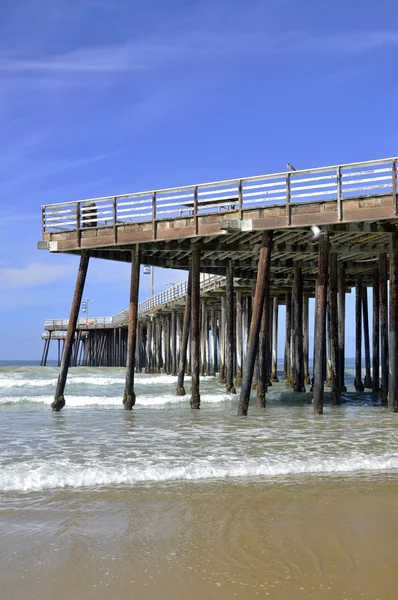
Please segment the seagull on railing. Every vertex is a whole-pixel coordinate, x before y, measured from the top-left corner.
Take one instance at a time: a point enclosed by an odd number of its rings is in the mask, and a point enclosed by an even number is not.
[[[295,167],[290,163],[288,162],[286,166],[286,168],[290,171],[296,171]]]
[[[315,241],[320,237],[325,234],[325,231],[323,231],[316,225],[312,225],[311,228],[313,235],[311,239],[311,241]]]

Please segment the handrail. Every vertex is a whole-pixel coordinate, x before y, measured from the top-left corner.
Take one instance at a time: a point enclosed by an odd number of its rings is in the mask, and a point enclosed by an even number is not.
[[[86,326],[89,328],[101,327],[105,325],[112,325],[112,321],[113,317],[99,317],[79,318],[77,321],[77,326]],[[44,327],[56,327],[58,326],[63,327],[68,325],[70,319],[66,318],[64,319],[46,319],[44,322]]]
[[[144,314],[155,308],[183,298],[187,294],[188,280],[185,280],[139,303],[138,310],[138,314]],[[83,318],[78,318],[77,326],[82,328],[86,327],[90,328],[100,327],[106,325],[120,325],[128,322],[128,308],[119,312],[112,317],[95,317],[87,319]],[[220,286],[225,277],[218,275],[202,274],[200,287],[202,291]],[[68,318],[64,319],[48,319],[44,321],[44,327],[67,327],[69,322]]]
[[[339,218],[341,214],[341,203],[348,198],[373,194],[392,194],[397,187],[397,157],[378,160],[262,175],[193,185],[111,196],[69,202],[43,205],[42,210],[42,220],[43,232],[76,231],[76,237],[79,243],[81,232],[92,227],[113,227],[116,235],[116,225],[133,222],[151,222],[155,238],[157,221],[164,219],[194,219],[209,214],[278,205],[286,206],[288,225],[291,203],[337,201]]]

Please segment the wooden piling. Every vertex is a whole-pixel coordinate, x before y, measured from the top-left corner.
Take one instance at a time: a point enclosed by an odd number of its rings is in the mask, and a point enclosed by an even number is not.
[[[339,374],[338,375],[339,363],[339,351],[338,328],[338,282],[337,259],[336,253],[331,253],[329,261],[330,268],[329,279],[329,298],[330,308],[329,312],[330,346],[331,383],[332,395],[332,405],[341,405],[340,393]]]
[[[269,285],[266,284],[260,329],[258,350],[257,357],[258,374],[257,377],[257,406],[263,409],[266,405],[267,377],[267,352],[269,329],[269,316],[270,312]]]
[[[258,346],[259,334],[267,282],[270,278],[271,254],[273,231],[264,231],[262,235],[262,240],[258,265],[256,288],[248,342],[247,352],[243,372],[242,384],[239,404],[238,409],[238,415],[243,416],[247,415],[248,409],[255,362]]]
[[[177,386],[176,395],[183,396],[186,394],[184,386],[184,380],[187,363],[187,355],[188,343],[191,320],[191,315],[192,303],[191,299],[192,283],[192,265],[189,271],[187,289],[186,301],[184,313],[183,327],[182,338],[182,342],[180,351],[179,366]]]
[[[219,334],[219,346],[220,350],[219,355],[219,366],[220,364],[219,373],[219,383],[224,384],[226,383],[226,378],[225,355],[225,340],[226,318],[226,299],[224,294],[221,298],[220,323]]]
[[[192,285],[191,308],[191,392],[191,397],[190,404],[192,409],[200,409],[200,387],[199,383],[200,379],[200,295],[200,250],[194,247],[192,254]]]
[[[64,344],[64,349],[56,389],[54,400],[51,406],[54,411],[60,411],[65,405],[64,391],[68,372],[71,358],[72,346],[74,341],[78,316],[88,268],[89,260],[89,252],[83,251],[81,255],[76,283],[69,321]]]
[[[388,331],[388,309],[387,286],[387,258],[385,253],[379,255],[380,301],[380,338],[381,360],[381,398],[382,404],[386,406],[388,402],[389,374],[389,354]]]
[[[372,280],[373,305],[372,310],[373,314],[372,325],[372,372],[373,392],[379,392],[380,386],[379,381],[380,383],[380,301],[379,278],[379,270],[375,268],[372,275],[373,281]]]
[[[232,261],[230,258],[227,265],[226,280],[226,335],[225,352],[226,374],[226,392],[235,394],[236,390],[234,384],[233,360],[234,342],[234,293],[233,270]]]
[[[285,297],[286,315],[285,323],[286,325],[285,338],[284,361],[284,377],[287,383],[290,375],[291,368],[290,361],[291,329],[291,324],[292,318],[291,307],[292,301],[291,303],[292,296],[291,292],[287,292]]]
[[[338,270],[338,354],[339,366],[338,370],[339,386],[340,393],[347,391],[345,385],[345,266],[340,263]]]
[[[210,319],[211,324],[212,344],[211,367],[211,375],[216,377],[217,367],[217,333],[216,312],[214,308],[211,308]]]
[[[201,356],[200,361],[200,374],[204,377],[206,370],[206,313],[206,309],[205,302],[203,299],[201,302],[201,308],[200,327],[201,331],[200,340],[200,352]]]
[[[303,358],[304,380],[304,384],[310,384],[309,365],[309,299],[307,294],[304,294],[303,299]]]
[[[278,310],[279,308],[278,297],[275,296],[273,299],[273,309],[272,332],[272,351],[271,374],[271,382],[279,382],[278,376],[277,365],[278,343]]]
[[[242,380],[242,359],[243,345],[242,314],[242,293],[237,291],[236,298],[236,324],[237,358],[236,381],[236,386],[241,386]]]
[[[313,407],[314,413],[323,414],[324,388],[324,357],[326,345],[326,323],[327,301],[328,268],[329,241],[327,232],[320,239],[319,243],[318,266],[317,291],[315,317],[315,328],[314,351],[315,360],[314,369],[314,392]]]
[[[363,392],[364,388],[361,377],[361,370],[362,366],[361,362],[362,336],[362,321],[361,317],[362,313],[362,281],[359,277],[356,282],[356,292],[355,315],[356,330],[355,339],[355,375],[354,386],[356,391]]]
[[[373,384],[371,374],[370,348],[369,335],[369,324],[368,307],[368,303],[367,286],[364,286],[362,292],[363,323],[364,339],[365,361],[365,372],[364,387],[368,389],[373,389]]]
[[[389,382],[388,405],[391,412],[398,412],[398,322],[398,233],[396,232],[391,233],[389,258],[390,262],[390,296],[389,331],[390,335],[389,364]]]
[[[177,332],[176,325],[177,327],[176,318],[176,312],[174,309],[171,314],[171,374],[176,377],[177,373]]]
[[[140,266],[140,252],[139,245],[135,244],[132,249],[131,262],[131,272],[130,295],[128,322],[127,344],[126,355],[126,376],[125,389],[123,398],[124,410],[131,410],[135,404],[136,398],[134,387],[135,353],[138,318],[138,304],[139,288]]]
[[[293,293],[294,301],[294,380],[294,392],[305,392],[304,379],[303,343],[303,283],[301,267],[295,266],[294,271],[294,289]]]

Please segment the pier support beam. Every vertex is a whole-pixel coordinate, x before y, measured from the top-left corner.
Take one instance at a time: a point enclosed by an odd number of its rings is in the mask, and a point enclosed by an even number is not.
[[[324,357],[326,349],[326,323],[327,301],[328,265],[329,243],[328,233],[320,238],[319,244],[318,265],[318,273],[316,297],[315,326],[314,353],[315,360],[314,369],[314,392],[313,407],[314,413],[323,414],[324,386]]]
[[[389,409],[393,412],[398,412],[398,323],[398,232],[391,233],[389,260],[390,260],[390,316],[389,320],[390,330],[389,372],[389,386],[388,403]]]
[[[259,259],[256,286],[256,290],[253,303],[253,311],[251,320],[247,351],[243,373],[242,385],[238,410],[238,416],[243,416],[247,415],[256,356],[258,348],[259,334],[264,303],[265,294],[270,277],[272,239],[273,235],[273,231],[264,231],[262,235],[262,241]]]
[[[303,359],[304,367],[304,385],[311,383],[310,379],[309,370],[309,299],[306,293],[303,297]]]
[[[355,320],[356,325],[355,346],[356,350],[355,361],[355,375],[354,386],[356,391],[360,392],[364,392],[364,387],[361,378],[361,359],[362,337],[362,325],[361,321],[362,309],[362,280],[359,278],[356,282],[356,287]]]
[[[387,261],[386,254],[382,253],[379,257],[380,298],[380,331],[381,353],[381,399],[383,405],[387,405],[388,401],[389,375],[389,355],[388,332],[388,310],[387,287]]]
[[[291,292],[287,292],[285,300],[286,310],[286,322],[285,344],[284,355],[284,377],[288,385],[289,381],[291,369],[290,359],[291,355],[291,336],[292,314],[291,308],[292,302],[292,296]]]
[[[235,394],[236,390],[234,384],[233,354],[234,350],[234,291],[233,272],[232,261],[230,258],[227,265],[226,282],[226,347],[225,351],[226,361],[226,392]]]
[[[221,296],[220,324],[219,331],[219,383],[224,384],[226,383],[225,353],[225,339],[226,317],[226,301],[225,296]]]
[[[177,374],[177,319],[176,312],[174,309],[171,314],[171,374],[176,377]]]
[[[194,248],[192,252],[192,284],[191,307],[191,394],[190,404],[192,409],[200,409],[200,390],[199,386],[200,376],[200,249]]]
[[[210,316],[210,323],[212,339],[211,350],[211,375],[216,377],[217,367],[217,322],[215,309],[211,307]]]
[[[275,296],[273,299],[273,311],[272,334],[272,355],[271,378],[271,382],[279,382],[278,376],[277,369],[277,355],[278,333],[278,298]]]
[[[338,370],[339,387],[340,393],[347,391],[345,385],[345,266],[341,264],[338,269],[338,359],[339,363]]]
[[[134,390],[135,351],[138,320],[137,316],[138,312],[139,279],[140,273],[140,255],[139,244],[133,245],[131,271],[130,296],[128,321],[127,343],[126,358],[126,376],[125,389],[123,398],[124,410],[131,410],[135,404],[136,397]]]
[[[329,300],[330,306],[329,311],[330,323],[329,321],[330,335],[330,355],[331,377],[332,399],[332,405],[341,405],[340,394],[340,387],[338,371],[339,367],[338,318],[338,282],[337,259],[336,253],[330,253],[330,268],[329,281],[330,285],[329,290]]]
[[[183,396],[186,394],[184,386],[184,380],[187,363],[187,355],[189,335],[191,320],[191,312],[192,308],[191,304],[192,278],[192,265],[189,271],[187,289],[186,301],[183,324],[182,341],[180,351],[179,366],[177,386],[176,395]]]
[[[257,406],[263,408],[266,406],[266,397],[268,378],[268,350],[269,332],[270,310],[269,283],[271,278],[267,277],[266,280],[266,286],[264,296],[264,300],[260,330],[258,353],[258,366],[257,389]]]
[[[372,338],[372,373],[373,391],[378,392],[380,388],[379,384],[380,380],[380,302],[379,279],[379,269],[373,269],[373,310],[372,331],[373,329]]]
[[[300,392],[305,391],[304,383],[303,354],[303,284],[301,268],[296,266],[294,269],[294,331],[294,392]]]
[[[364,339],[365,361],[365,372],[364,387],[368,389],[373,389],[373,384],[371,376],[370,346],[369,335],[368,303],[367,286],[364,286],[362,291],[363,295],[362,299],[363,311],[363,323]]]
[[[65,339],[61,363],[54,400],[51,406],[54,411],[60,411],[65,405],[64,391],[71,359],[72,349],[75,337],[77,321],[89,263],[89,252],[83,251],[81,256],[71,310],[69,321]]]
[[[236,330],[237,352],[237,358],[236,381],[236,385],[241,387],[242,381],[242,364],[243,342],[242,317],[242,293],[238,292],[236,296]]]

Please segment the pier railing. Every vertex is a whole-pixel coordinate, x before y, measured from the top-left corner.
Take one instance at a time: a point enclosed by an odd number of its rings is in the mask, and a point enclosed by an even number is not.
[[[94,227],[114,227],[131,222],[151,222],[154,232],[157,221],[165,219],[194,218],[218,212],[238,211],[265,206],[285,204],[289,212],[289,204],[337,200],[339,216],[342,214],[341,204],[344,199],[351,197],[397,193],[397,157],[379,160],[300,170],[172,188],[97,198],[57,204],[49,204],[42,207],[42,224],[43,232],[55,232],[75,230],[79,232]]]
[[[185,297],[187,293],[188,281],[185,280],[139,303],[138,308],[138,314],[146,313],[155,308]],[[87,327],[88,329],[110,327],[128,323],[128,308],[111,317],[78,318],[77,327],[83,329]],[[202,274],[200,286],[202,293],[220,286],[225,279],[224,276],[206,274]],[[49,319],[45,320],[44,325],[45,329],[61,328],[66,329],[70,319],[65,319]]]
[[[183,281],[139,303],[138,308],[138,313],[141,314],[146,313],[155,308],[185,297],[187,293],[188,280]],[[218,286],[220,286],[225,277],[223,276],[206,274],[202,274],[200,287],[202,292],[204,292],[208,289],[213,289]],[[128,310],[126,309],[116,314],[113,318],[113,324],[115,325],[125,323],[128,321]]]
[[[112,325],[113,317],[96,317],[85,319],[87,318],[79,318],[77,322],[77,326],[80,327],[85,326],[89,328],[102,328],[106,326]],[[45,320],[44,324],[45,328],[51,328],[58,327],[63,328],[68,326],[69,320],[68,318],[64,319],[49,319]]]

